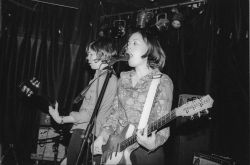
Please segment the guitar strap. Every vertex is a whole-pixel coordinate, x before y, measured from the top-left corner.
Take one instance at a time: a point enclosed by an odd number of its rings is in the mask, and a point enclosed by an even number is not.
[[[108,72],[106,71],[100,74],[92,80],[89,82],[88,86],[83,89],[85,90],[82,90],[80,94],[74,99],[73,103],[76,104],[84,98],[85,94],[94,82],[100,77],[106,73]]]
[[[138,125],[138,129],[143,129],[147,125],[148,119],[150,114],[154,99],[156,92],[156,90],[160,81],[161,75],[159,77],[153,78],[152,82],[151,80],[151,85],[150,85],[146,100],[144,105],[143,112],[142,112],[140,120]]]

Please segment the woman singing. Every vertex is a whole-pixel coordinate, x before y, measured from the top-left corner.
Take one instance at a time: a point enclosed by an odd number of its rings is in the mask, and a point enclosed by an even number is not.
[[[126,72],[122,72],[118,81],[117,95],[114,102],[112,114],[108,117],[107,121],[104,125],[103,130],[94,143],[94,154],[102,154],[102,145],[106,144],[109,137],[112,133],[120,134],[124,127],[130,124],[134,125],[137,128],[143,109],[150,85],[153,79],[160,78],[160,81],[157,87],[156,92],[152,106],[147,123],[148,125],[170,112],[172,103],[173,85],[171,80],[167,75],[160,72],[160,69],[164,68],[165,60],[165,54],[155,36],[144,30],[139,29],[131,34],[128,40],[127,47],[127,52],[130,57],[128,61],[129,66],[133,68],[133,70]],[[147,133],[148,129],[146,125],[145,129],[140,129],[136,132],[137,138],[137,143],[132,148],[134,147],[133,151],[130,156],[131,162],[125,160],[125,164],[135,164],[133,165],[142,164],[165,164],[164,153],[162,145],[164,144],[170,135],[169,128],[164,128],[157,132],[155,130],[149,137]]]

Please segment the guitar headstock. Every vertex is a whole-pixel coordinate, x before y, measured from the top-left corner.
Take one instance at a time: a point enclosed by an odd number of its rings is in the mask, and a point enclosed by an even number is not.
[[[40,86],[40,81],[35,77],[33,77],[33,78],[27,81],[22,82],[19,86],[21,93],[28,97],[30,97],[36,94],[37,94],[38,90]]]
[[[202,97],[201,98],[190,101],[177,108],[176,109],[176,116],[192,116],[198,114],[199,117],[200,113],[206,111],[204,112],[208,113],[208,111],[207,109],[212,107],[213,105],[214,100],[208,95]]]

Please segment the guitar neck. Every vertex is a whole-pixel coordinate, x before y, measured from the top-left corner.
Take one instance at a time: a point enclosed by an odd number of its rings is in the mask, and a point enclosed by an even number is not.
[[[149,123],[148,131],[148,135],[150,135],[153,131],[158,130],[167,124],[171,121],[175,119],[177,117],[176,115],[176,111],[174,110],[172,111],[166,115],[162,117],[154,122],[150,124]]]
[[[153,131],[158,130],[164,126],[168,123],[173,120],[177,117],[176,115],[176,111],[174,108],[174,110],[154,122],[150,124],[149,123],[148,130],[148,135],[150,135]],[[129,146],[135,143],[136,141],[136,134],[133,135],[127,139],[121,142],[120,145],[120,151],[123,151],[124,150]]]

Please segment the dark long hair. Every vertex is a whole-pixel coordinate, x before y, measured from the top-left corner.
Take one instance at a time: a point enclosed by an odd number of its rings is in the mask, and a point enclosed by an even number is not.
[[[161,70],[165,65],[166,56],[158,40],[156,35],[155,34],[150,32],[149,29],[132,29],[134,30],[130,33],[129,38],[132,34],[136,33],[140,33],[141,34],[143,39],[146,43],[148,46],[148,51],[141,57],[144,58],[148,57],[148,64],[152,69],[157,68]]]

